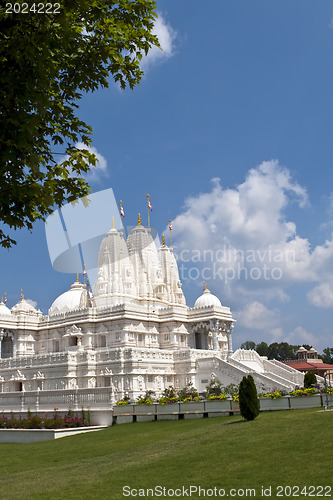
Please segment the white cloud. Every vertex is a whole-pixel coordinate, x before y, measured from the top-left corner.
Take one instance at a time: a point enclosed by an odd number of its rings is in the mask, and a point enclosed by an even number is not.
[[[313,289],[307,294],[308,302],[312,305],[322,308],[333,308],[333,285],[327,282],[317,286]]]
[[[144,55],[141,61],[140,66],[142,70],[146,72],[152,65],[162,62],[167,59],[173,56],[175,52],[175,40],[177,35],[174,29],[168,24],[160,13],[159,13],[154,25],[152,33],[158,37],[161,47],[161,49],[157,47],[153,46],[149,51],[147,56]]]
[[[179,260],[181,279],[186,284],[186,280],[207,281],[211,289],[221,290],[222,281],[224,297],[237,302],[243,308],[250,303],[266,302],[273,299],[280,301],[288,301],[287,287],[296,283],[314,283],[316,287],[308,296],[310,302],[319,307],[333,307],[331,293],[332,287],[323,285],[333,279],[333,240],[328,240],[312,249],[309,240],[298,235],[295,222],[286,217],[288,208],[296,205],[302,210],[309,204],[306,190],[293,180],[289,170],[280,165],[276,159],[264,162],[249,171],[244,182],[232,189],[222,187],[219,178],[213,178],[211,191],[187,198],[183,211],[173,220],[175,252]]]
[[[303,328],[303,327],[299,326],[289,333],[285,339],[285,341],[293,345],[300,345],[305,344],[314,345],[318,342],[318,338],[314,335]]]
[[[280,312],[277,310],[269,310],[263,303],[256,301],[255,302],[249,303],[246,306],[242,311],[234,312],[234,316],[237,321],[239,326],[252,329],[269,331],[276,330],[280,322]]]
[[[37,302],[31,299],[25,299],[27,303],[34,307],[35,309],[37,305]]]

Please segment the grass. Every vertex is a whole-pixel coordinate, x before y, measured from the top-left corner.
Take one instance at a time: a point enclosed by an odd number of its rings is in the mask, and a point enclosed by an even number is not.
[[[195,485],[204,488],[242,489],[256,488],[256,497],[261,498],[261,488],[272,486],[272,499],[277,486],[332,486],[333,449],[331,445],[333,430],[333,412],[320,412],[315,409],[261,413],[256,420],[248,422],[241,420],[239,416],[194,420],[166,421],[119,425],[102,431],[47,442],[27,444],[0,444],[0,496],[1,500],[30,499],[124,499],[123,486],[134,488],[154,488],[157,484],[172,489]],[[191,498],[200,498],[193,493]]]

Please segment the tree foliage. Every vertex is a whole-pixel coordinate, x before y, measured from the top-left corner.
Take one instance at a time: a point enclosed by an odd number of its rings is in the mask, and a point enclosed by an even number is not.
[[[251,341],[247,341],[243,343],[242,343],[240,347],[241,349],[252,350],[250,349],[254,350],[256,347],[256,346],[255,342]]]
[[[97,159],[88,149],[80,150],[74,146],[79,140],[88,147],[91,143],[92,128],[76,116],[78,102],[84,93],[108,86],[110,74],[123,90],[127,86],[133,89],[139,82],[143,73],[140,69],[140,61],[153,45],[160,46],[157,38],[151,34],[156,16],[156,3],[151,0],[64,0],[61,4],[59,14],[33,14],[6,14],[5,1],[0,8],[0,219],[5,226],[0,227],[0,245],[9,247],[16,242],[8,236],[8,226],[15,229],[23,227],[31,228],[36,220],[45,218],[55,207],[88,194],[90,190],[82,176]],[[62,157],[66,154],[68,159],[58,164],[54,151],[60,144]]]
[[[257,392],[253,377],[250,375],[243,377],[239,387],[239,400],[240,412],[243,417],[247,420],[254,420],[259,414],[259,401]]]
[[[280,343],[274,342],[269,345],[268,346],[266,342],[262,342],[256,345],[254,341],[247,341],[241,345],[241,348],[247,348],[242,346],[248,345],[250,349],[254,349],[259,355],[268,357],[268,359],[275,359],[280,361],[284,361],[297,359],[297,355],[296,353],[300,346],[298,345],[291,345],[286,342],[282,342]],[[308,345],[307,349],[309,350],[312,347]]]
[[[333,348],[330,348],[328,347],[323,349],[323,354],[321,357],[324,363],[331,364],[333,364]]]
[[[268,346],[266,342],[262,342],[258,344],[257,344],[255,348],[256,352],[261,356],[268,356]]]

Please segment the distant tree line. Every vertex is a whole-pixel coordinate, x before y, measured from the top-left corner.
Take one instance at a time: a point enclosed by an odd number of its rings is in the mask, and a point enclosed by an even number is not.
[[[252,341],[247,341],[243,343],[239,346],[243,349],[252,349],[256,351],[259,355],[268,357],[268,359],[275,359],[280,361],[284,361],[297,359],[297,351],[302,345],[291,345],[286,342],[277,343],[277,342],[272,343],[269,345],[265,342],[261,342],[257,344]],[[328,348],[323,349],[323,354],[318,354],[318,357],[322,359],[324,363],[333,364],[333,348],[326,347]],[[312,346],[306,344],[302,344],[305,349],[310,350]]]

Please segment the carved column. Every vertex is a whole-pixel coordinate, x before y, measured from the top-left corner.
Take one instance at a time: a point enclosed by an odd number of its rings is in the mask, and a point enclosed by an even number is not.
[[[227,332],[228,346],[228,358],[233,354],[232,343],[232,333],[233,325],[231,324]]]
[[[219,321],[218,320],[212,321],[214,320],[210,320],[210,328],[212,332],[213,342],[213,349],[214,351],[218,351],[219,349],[217,337],[217,333],[219,325]]]
[[[2,359],[2,342],[4,333],[4,329],[1,329],[0,334],[0,359]]]

